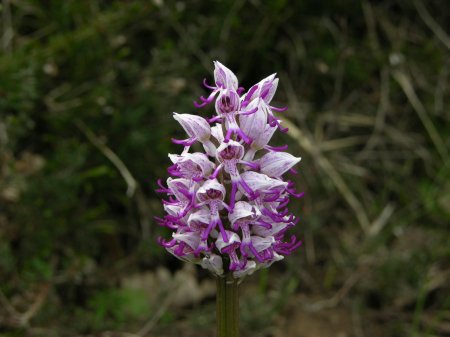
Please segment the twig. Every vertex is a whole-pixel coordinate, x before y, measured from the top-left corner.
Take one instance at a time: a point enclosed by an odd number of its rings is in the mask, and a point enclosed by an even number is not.
[[[448,159],[448,154],[447,149],[445,145],[427,112],[421,101],[419,99],[412,85],[409,77],[403,72],[399,70],[394,70],[393,75],[394,79],[398,82],[403,91],[407,97],[411,105],[418,115],[428,134],[435,146],[441,158],[444,162]]]

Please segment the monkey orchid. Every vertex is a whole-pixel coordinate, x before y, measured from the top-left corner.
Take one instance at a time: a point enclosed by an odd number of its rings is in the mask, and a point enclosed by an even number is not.
[[[159,243],[178,259],[198,264],[217,276],[217,316],[219,337],[238,337],[238,281],[260,269],[266,268],[290,254],[301,244],[294,235],[286,240],[285,233],[299,221],[288,209],[291,196],[298,198],[304,195],[295,191],[293,182],[283,178],[301,159],[286,152],[287,146],[273,146],[268,144],[276,130],[288,131],[281,126],[282,121],[273,113],[287,110],[270,105],[278,85],[278,78],[273,74],[260,81],[244,93],[244,89],[238,86],[238,80],[232,71],[216,60],[214,66],[214,85],[203,84],[212,91],[208,97],[200,97],[200,103],[194,102],[196,108],[203,108],[214,101],[215,116],[208,119],[195,115],[174,113],[174,119],[179,122],[187,135],[186,139],[171,141],[184,146],[180,155],[168,154],[172,164],[168,169],[169,177],[165,185],[158,179],[159,191],[167,195],[162,204],[167,214],[162,218],[156,218],[160,225],[167,227],[173,232],[170,240],[158,239]],[[190,152],[193,146],[197,152]]]

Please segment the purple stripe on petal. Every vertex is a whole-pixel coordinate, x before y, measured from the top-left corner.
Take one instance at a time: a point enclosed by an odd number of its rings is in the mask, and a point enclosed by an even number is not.
[[[275,195],[271,196],[268,196],[262,200],[265,202],[272,202],[276,201],[279,197],[279,193],[275,192],[276,193],[270,193]]]
[[[231,137],[231,136],[233,133],[233,129],[229,128],[227,131],[226,136],[224,138],[224,143],[228,143],[230,141]]]
[[[241,115],[246,116],[251,115],[257,112],[258,111],[258,107],[256,107],[248,111],[238,113]]]
[[[288,145],[287,144],[285,145],[276,147],[274,146],[267,145],[263,148],[273,151],[278,152],[284,151],[288,149]]]
[[[242,140],[243,139],[246,144],[251,144],[253,139],[249,138],[240,128],[234,131],[239,135],[239,136]]]
[[[250,243],[248,246],[250,250],[253,254],[255,258],[256,258],[258,262],[262,263],[263,261],[263,260],[259,254],[254,247],[253,244]]]
[[[209,103],[204,102],[200,103],[200,104],[195,101],[193,101],[194,106],[197,108],[202,108],[208,104]]]
[[[171,137],[171,141],[174,143],[179,145],[190,146],[196,142],[196,139],[194,138],[189,138],[185,140],[179,140],[172,138]]]
[[[207,81],[205,77],[203,80],[203,85],[207,88],[213,90],[217,89],[216,88],[216,87],[211,86],[207,84]]]
[[[208,120],[208,121],[210,124],[222,119],[224,117],[220,116],[215,116],[209,119]]]
[[[271,109],[278,112],[283,112],[289,109],[288,108],[287,106],[279,108],[278,107],[270,106],[269,105],[270,109]]]
[[[240,163],[245,165],[253,169],[254,170],[259,170],[259,164],[257,163],[241,160],[240,162],[239,160]]]
[[[216,179],[218,174],[219,174],[219,173],[223,166],[222,164],[221,164],[217,166],[210,177],[208,178],[211,179]]]
[[[157,240],[160,245],[166,248],[170,248],[174,246],[178,242],[174,239],[173,239],[167,242],[162,237],[158,237],[158,239]]]
[[[244,100],[241,104],[241,106],[246,107],[249,103],[252,97],[256,90],[258,90],[258,86],[256,85],[252,87],[251,87],[249,91],[246,95]]]
[[[163,179],[159,179],[158,178],[157,183],[160,188],[160,189],[155,190],[156,192],[165,193],[169,193],[170,191],[170,189],[169,189],[163,185],[162,180]]]
[[[217,219],[217,223],[219,227],[219,229],[223,238],[224,241],[226,242],[230,241],[229,240],[228,236],[225,230],[219,215],[219,217]]]
[[[237,189],[238,182],[232,181],[231,184],[230,201],[229,207],[232,211],[234,208],[235,204],[235,200]]]
[[[184,252],[183,252],[186,245],[184,242],[180,242],[178,246],[174,251],[175,254],[179,256],[181,256],[185,255]]]
[[[266,222],[262,220],[258,220],[257,224],[256,222],[255,224],[259,225],[268,229],[271,229],[272,227],[272,225],[271,224]]]
[[[290,202],[289,198],[288,200],[287,200],[280,204],[277,208],[281,208],[279,209],[286,207]]]
[[[258,197],[258,193],[257,193],[250,188],[243,178],[239,177],[239,183],[245,191],[246,192],[248,197],[252,200],[252,199],[256,199]]]

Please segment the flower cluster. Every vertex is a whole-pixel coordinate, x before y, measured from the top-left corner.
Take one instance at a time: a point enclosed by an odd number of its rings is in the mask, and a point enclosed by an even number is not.
[[[297,222],[297,218],[286,209],[291,197],[302,197],[294,191],[294,182],[281,178],[288,171],[295,173],[293,166],[301,160],[284,151],[288,146],[275,147],[267,144],[276,130],[287,131],[273,112],[285,111],[270,104],[279,83],[274,73],[253,86],[245,94],[233,72],[216,60],[214,74],[215,86],[204,84],[212,93],[207,97],[200,97],[201,103],[193,102],[198,109],[215,101],[216,115],[209,119],[195,115],[174,113],[174,119],[178,121],[189,136],[186,140],[171,140],[185,148],[180,155],[168,154],[173,164],[167,169],[170,175],[165,186],[160,179],[158,192],[167,194],[168,199],[162,201],[167,214],[162,218],[156,218],[159,224],[174,230],[170,240],[159,239],[159,243],[179,259],[196,263],[218,275],[230,271],[237,279],[282,259],[301,244],[294,236],[285,240],[285,232]],[[189,151],[195,143],[201,144],[205,152]]]

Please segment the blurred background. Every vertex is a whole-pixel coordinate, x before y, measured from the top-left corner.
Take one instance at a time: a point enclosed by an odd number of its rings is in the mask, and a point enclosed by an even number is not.
[[[183,138],[184,132],[172,118],[172,112],[212,115],[212,107],[196,111],[191,101],[206,93],[201,83],[205,76],[212,83],[213,60],[219,60],[234,71],[245,88],[276,71],[281,81],[274,105],[291,107],[282,117],[290,131],[275,138],[274,145],[289,144],[291,154],[303,157],[295,182],[306,197],[293,203],[292,210],[302,219],[294,231],[305,243],[292,257],[246,279],[242,285],[241,308],[242,336],[276,337],[450,336],[450,110],[450,4],[446,1],[403,0],[203,1],[1,0],[0,11],[0,336],[84,336],[114,337],[213,336],[215,332],[215,282],[205,271],[179,262],[156,244],[156,237],[170,234],[155,224],[152,218],[163,214],[155,179],[167,177],[168,153],[182,150],[170,142],[170,137]]]

